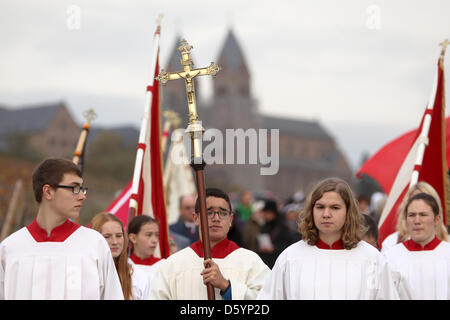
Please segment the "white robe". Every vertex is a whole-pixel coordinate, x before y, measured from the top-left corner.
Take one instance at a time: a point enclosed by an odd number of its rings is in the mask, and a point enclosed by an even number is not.
[[[436,300],[443,299],[447,300],[450,299],[450,243],[443,241],[433,250],[419,251],[409,251],[402,242],[387,250],[384,254],[394,273],[394,280],[399,288],[406,293],[400,296],[403,299],[429,299]]]
[[[200,257],[190,246],[175,253],[166,260],[165,264],[160,267],[152,282],[150,292],[150,299],[161,300],[207,300],[207,292],[206,287],[203,283],[203,278],[200,274],[204,269],[204,258]],[[265,280],[269,274],[270,270],[257,254],[249,250],[242,248],[238,248],[223,258],[213,258],[213,260],[218,266],[224,278],[230,280],[232,299],[237,300],[255,299]],[[215,287],[215,296],[216,300],[223,300],[219,289]]]
[[[127,259],[132,268],[132,291],[134,300],[144,300],[148,299],[149,292],[150,286],[150,278],[148,274],[134,263],[131,259]]]
[[[356,247],[350,250],[343,249],[337,250],[320,249],[315,246],[311,246],[302,240],[291,245],[279,255],[270,275],[259,294],[257,299],[270,300],[286,300],[291,299],[295,300],[302,299],[310,300],[347,299],[351,300],[360,299],[399,299],[387,263],[381,254],[372,246],[364,241],[360,241]]]
[[[155,275],[160,267],[166,260],[167,259],[162,259],[152,265],[136,264],[135,262],[134,265],[135,269],[138,270],[146,275],[148,283],[149,289],[150,289],[152,285],[152,281]],[[148,290],[146,298],[144,299],[148,299],[148,296],[149,292]]]
[[[108,244],[102,235],[96,231],[81,226],[62,242],[37,242],[25,227],[12,234],[0,244],[0,299],[55,299],[59,300],[66,299],[123,299],[123,295],[120,282]]]
[[[383,253],[388,249],[398,244],[398,239],[399,233],[398,231],[391,234],[383,240],[382,245],[381,252]]]

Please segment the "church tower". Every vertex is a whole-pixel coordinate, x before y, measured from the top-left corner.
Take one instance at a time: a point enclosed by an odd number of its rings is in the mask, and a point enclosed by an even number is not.
[[[240,138],[234,138],[234,160],[233,164],[226,164],[227,150],[225,150],[226,143],[231,143],[227,140],[226,129],[234,130],[242,128],[245,133],[249,129],[258,132],[261,122],[256,102],[251,93],[251,79],[250,74],[242,49],[237,40],[233,31],[229,29],[225,41],[218,58],[217,63],[222,69],[213,80],[213,97],[210,108],[210,127],[214,127],[222,132],[224,140],[223,165],[215,165],[207,169],[211,171],[210,178],[206,181],[228,190],[234,190],[247,189],[256,190],[260,188],[261,184],[261,180],[258,164],[249,164],[249,152],[252,148],[248,145],[252,142],[255,147],[256,140],[245,137],[245,164],[238,164],[237,159],[237,153],[242,151],[237,150],[237,145]]]
[[[257,118],[259,113],[257,109],[257,105],[251,94],[251,80],[250,73],[241,48],[232,30],[229,30],[226,39],[219,56],[217,64],[221,67],[221,71],[213,80],[213,95],[214,99],[212,104],[213,112],[216,118],[221,119],[220,127],[225,128],[259,128],[260,122]]]

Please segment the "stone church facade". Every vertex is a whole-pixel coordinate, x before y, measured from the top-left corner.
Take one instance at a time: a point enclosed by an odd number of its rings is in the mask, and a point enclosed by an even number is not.
[[[35,105],[29,105],[25,107],[12,109],[0,108],[0,150],[8,150],[10,143],[17,143],[15,139],[22,137],[21,142],[28,145],[38,154],[44,156],[48,156],[72,158],[80,133],[81,129],[75,122],[66,105],[63,101],[54,103],[46,103]]]
[[[337,147],[334,139],[319,122],[282,118],[265,115],[260,112],[256,100],[251,93],[251,74],[240,46],[232,30],[228,33],[218,58],[213,59],[222,69],[213,80],[213,91],[211,101],[201,101],[200,96],[201,88],[197,81],[195,85],[199,118],[203,121],[205,129],[212,128],[219,129],[226,138],[226,129],[236,129],[241,128],[245,133],[249,129],[254,129],[257,133],[261,129],[267,129],[268,151],[269,156],[274,150],[270,143],[270,135],[271,129],[279,129],[279,166],[278,173],[274,175],[262,175],[260,169],[268,165],[260,164],[235,164],[213,164],[205,168],[205,178],[207,186],[214,186],[222,188],[228,192],[248,189],[257,192],[270,191],[281,199],[285,199],[297,191],[307,193],[318,180],[332,176],[340,177],[351,183],[352,179],[352,171],[343,154]],[[170,81],[162,87],[162,111],[170,109],[178,113],[182,119],[181,127],[185,128],[187,124],[187,105],[184,81]],[[164,69],[171,71],[180,70],[178,46],[181,39],[177,38],[167,65]],[[247,137],[247,148],[251,139]],[[247,149],[246,160],[250,156]],[[226,159],[225,153],[222,159]],[[195,64],[195,53],[193,59]]]
[[[278,130],[279,137],[277,145],[279,154],[277,173],[273,175],[262,175],[261,170],[270,166],[258,156],[256,164],[249,164],[251,156],[249,150],[261,150],[261,140],[259,136],[254,141],[248,134],[245,139],[246,152],[244,164],[237,164],[237,137],[234,146],[234,162],[226,164],[227,150],[222,156],[223,164],[212,164],[205,167],[206,185],[219,187],[229,192],[234,191],[251,190],[257,192],[269,191],[283,200],[299,190],[308,193],[314,183],[321,179],[332,176],[340,177],[351,183],[353,179],[353,173],[344,156],[337,147],[334,139],[319,122],[288,118],[283,118],[265,115],[259,111],[257,102],[251,91],[251,74],[240,46],[233,32],[229,31],[218,57],[214,60],[222,69],[213,80],[213,92],[211,101],[204,101],[200,99],[201,86],[196,82],[198,114],[206,130],[211,129],[220,130],[225,140],[227,130],[242,129],[243,133],[260,132],[267,129],[267,156],[276,151],[275,145],[271,143],[271,130]],[[14,110],[0,107],[0,151],[8,148],[8,137],[16,135],[23,136],[32,147],[44,155],[71,158],[81,129],[72,118],[65,103],[61,102],[17,108]],[[162,112],[169,109],[178,113],[182,121],[181,127],[187,127],[187,104],[184,81],[170,81],[162,87]],[[169,71],[180,70],[179,53],[176,49],[181,39],[177,39],[175,46],[165,69]],[[130,141],[137,141],[138,130],[132,130]],[[90,142],[95,138],[95,130],[91,131]],[[195,52],[192,57],[195,63]]]

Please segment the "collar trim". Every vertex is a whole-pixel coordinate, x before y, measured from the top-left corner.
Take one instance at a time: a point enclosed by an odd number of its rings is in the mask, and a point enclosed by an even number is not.
[[[422,246],[411,239],[408,240],[404,242],[403,243],[407,250],[412,251],[430,251],[435,249],[441,242],[442,241],[436,237],[438,236],[435,236],[432,241],[427,244],[422,248]]]
[[[333,243],[331,246],[324,242],[319,238],[316,244],[316,245],[319,249],[334,250],[339,250],[344,249],[342,239],[340,239]]]
[[[63,242],[81,226],[69,220],[67,220],[62,224],[52,229],[49,236],[47,235],[47,231],[39,226],[35,218],[31,224],[26,227],[36,242]]]
[[[240,248],[236,243],[225,238],[225,239],[215,245],[211,250],[211,257],[214,258],[222,259],[226,257],[231,253],[236,250]],[[203,248],[201,240],[199,240],[191,245],[190,247],[200,258],[204,258],[203,252]]]
[[[153,255],[148,258],[145,258],[143,259],[137,256],[133,253],[130,257],[131,260],[136,264],[142,265],[146,265],[150,266],[161,260],[161,258],[157,258],[153,256]]]

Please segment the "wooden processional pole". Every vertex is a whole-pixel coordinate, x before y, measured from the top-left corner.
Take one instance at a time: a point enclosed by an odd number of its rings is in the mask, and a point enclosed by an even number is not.
[[[84,157],[86,146],[87,138],[90,128],[90,123],[97,118],[97,115],[93,109],[89,109],[84,112],[83,115],[85,117],[86,121],[80,134],[76,148],[74,154],[72,161],[80,168],[81,172],[83,172],[84,166]],[[79,223],[80,216],[76,217],[76,222]]]
[[[79,166],[81,171],[83,171],[83,158],[85,151],[86,144],[87,138],[90,128],[90,123],[97,118],[97,115],[93,109],[89,109],[83,113],[84,118],[85,116],[86,121],[84,125],[77,144],[72,161]]]
[[[195,172],[198,195],[200,215],[200,232],[202,239],[204,259],[211,259],[211,250],[209,236],[208,222],[206,208],[206,197],[204,177],[204,168],[206,164],[203,159],[203,154],[201,145],[204,129],[201,121],[198,117],[195,96],[194,83],[193,81],[196,76],[208,75],[215,76],[221,68],[211,62],[210,66],[204,68],[192,69],[193,62],[190,56],[190,51],[193,47],[184,39],[178,48],[181,54],[181,58],[180,62],[184,70],[176,72],[169,73],[162,69],[160,74],[156,78],[163,86],[168,80],[184,79],[185,81],[189,112],[189,123],[186,130],[191,136],[192,147],[191,166]],[[215,300],[215,294],[213,285],[209,284],[207,287],[208,300]]]

